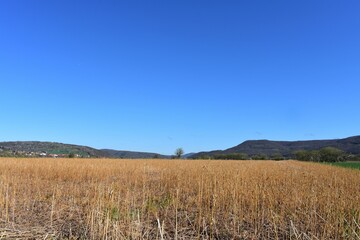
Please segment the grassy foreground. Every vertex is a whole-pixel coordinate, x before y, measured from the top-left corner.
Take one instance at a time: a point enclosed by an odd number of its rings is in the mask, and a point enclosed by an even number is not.
[[[205,239],[358,239],[360,235],[360,172],[326,165],[292,161],[199,161],[163,160],[120,160],[98,159],[0,159],[0,237],[7,238],[15,237],[41,239]]]

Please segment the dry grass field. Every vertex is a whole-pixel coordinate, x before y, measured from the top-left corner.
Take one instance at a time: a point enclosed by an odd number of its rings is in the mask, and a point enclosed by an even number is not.
[[[203,161],[165,160],[121,160],[99,159],[12,159],[2,158],[0,162],[0,238],[51,239],[360,239],[360,171],[319,164],[291,161]]]

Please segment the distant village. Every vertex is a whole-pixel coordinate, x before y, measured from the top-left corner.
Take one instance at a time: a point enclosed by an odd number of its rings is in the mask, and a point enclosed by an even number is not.
[[[59,154],[49,153],[45,151],[38,152],[18,151],[4,149],[0,147],[0,157],[14,156],[17,157],[39,157],[58,158],[74,158],[91,157],[88,155],[89,156],[85,156],[78,154],[71,153],[69,154]]]

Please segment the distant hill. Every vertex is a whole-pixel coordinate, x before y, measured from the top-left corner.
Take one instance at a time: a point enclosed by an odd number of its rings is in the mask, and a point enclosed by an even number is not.
[[[53,156],[66,157],[71,154],[77,157],[107,158],[155,158],[153,157],[162,158],[168,158],[168,156],[162,155],[155,153],[134,152],[128,151],[121,151],[106,149],[101,150],[85,146],[76,145],[53,142],[27,141],[17,141],[13,142],[0,142],[0,156]]]
[[[256,155],[265,154],[269,156],[277,154],[281,154],[285,157],[291,157],[295,151],[304,150],[318,150],[325,147],[334,147],[342,150],[345,152],[353,154],[358,155],[360,154],[360,136],[351,137],[342,139],[322,140],[296,141],[281,141],[259,140],[249,140],[242,143],[234,147],[224,150],[219,150],[207,152],[202,152],[195,154],[190,157],[194,158],[209,157],[216,155],[223,154],[244,153],[250,156]]]
[[[197,153],[188,153],[183,155],[182,154],[182,158],[190,158]]]
[[[277,154],[280,154],[286,158],[290,158],[293,157],[294,152],[301,150],[318,150],[325,147],[335,147],[347,153],[360,156],[360,136],[351,137],[342,139],[322,140],[296,141],[281,141],[259,140],[248,140],[234,147],[229,148],[225,150],[218,150],[207,152],[191,153],[183,155],[183,158],[205,158],[225,154],[233,154],[244,153],[251,157],[252,156],[264,154],[270,157]],[[85,146],[76,145],[51,142],[27,141],[18,141],[14,142],[0,142],[0,156],[50,156],[67,157],[70,155],[77,157],[108,158],[171,158],[172,156],[163,155],[155,153],[127,151],[121,151],[109,149],[97,149]]]
[[[27,141],[17,141],[13,142],[0,142],[0,149],[2,149],[2,152],[11,152],[18,155],[23,155],[30,156],[34,156],[38,155],[42,153],[49,155],[51,154],[56,155],[67,155],[72,154],[84,157],[110,157],[107,154],[99,150],[90,147],[52,142]]]
[[[111,157],[116,158],[170,158],[170,156],[163,155],[155,153],[141,152],[126,151],[122,151],[107,149],[101,149],[100,151],[106,154]]]

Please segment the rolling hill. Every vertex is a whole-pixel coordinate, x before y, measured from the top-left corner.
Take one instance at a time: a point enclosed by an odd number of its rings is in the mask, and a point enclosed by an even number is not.
[[[170,158],[170,156],[163,155],[155,153],[143,152],[126,151],[122,151],[109,149],[101,149],[100,151],[106,154],[111,157],[116,158]]]
[[[39,156],[42,154],[46,156],[67,156],[71,154],[80,157],[105,158],[152,158],[156,157],[161,158],[166,158],[169,156],[162,155],[155,153],[136,152],[128,151],[121,151],[105,149],[101,149],[101,150],[85,146],[52,142],[28,141],[15,141],[13,142],[0,142],[0,156],[10,156],[14,155],[21,156]]]
[[[110,157],[107,154],[99,150],[90,147],[77,145],[59,143],[55,142],[26,141],[16,141],[14,142],[0,142],[0,149],[4,152],[11,152],[17,155],[36,155],[44,153],[50,155],[50,154],[63,155],[75,154],[84,157]]]
[[[182,158],[206,158],[218,155],[243,153],[252,156],[264,154],[270,156],[280,154],[286,158],[291,158],[296,151],[303,150],[318,150],[325,147],[335,147],[349,154],[360,155],[360,136],[351,137],[342,139],[319,140],[297,141],[282,141],[260,140],[248,140],[236,146],[223,150],[185,154]],[[0,156],[53,156],[66,157],[70,155],[78,157],[107,158],[171,158],[171,156],[163,155],[155,153],[128,151],[121,151],[109,149],[97,149],[85,146],[52,142],[26,141],[16,141],[14,142],[0,142]]]
[[[242,143],[236,146],[229,148],[225,150],[219,150],[207,152],[200,152],[196,154],[192,155],[192,158],[199,158],[207,156],[211,157],[215,155],[223,154],[244,153],[250,156],[264,154],[269,156],[277,154],[281,154],[285,157],[291,157],[294,152],[301,150],[318,150],[325,147],[334,147],[349,153],[356,155],[360,155],[360,136],[351,137],[342,139],[322,140],[295,141],[282,141],[260,140],[249,140]]]

